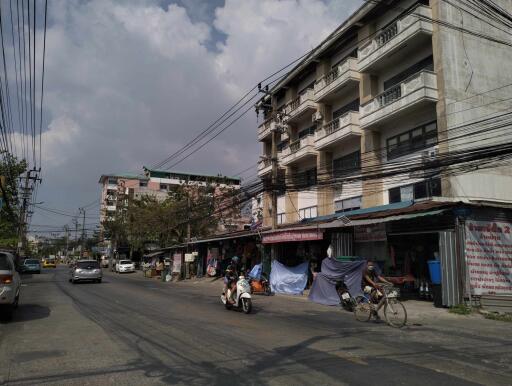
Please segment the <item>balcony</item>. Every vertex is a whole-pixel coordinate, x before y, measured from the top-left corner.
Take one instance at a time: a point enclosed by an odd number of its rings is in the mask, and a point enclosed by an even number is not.
[[[275,122],[273,118],[273,117],[267,119],[259,126],[258,131],[258,141],[264,141],[271,138],[272,131],[275,129]]]
[[[311,88],[286,105],[284,109],[285,119],[287,123],[294,123],[298,122],[308,115],[316,111],[317,107],[314,101],[314,90],[315,89]]]
[[[392,87],[360,107],[360,120],[361,128],[367,128],[371,126],[399,116],[406,113],[413,113],[416,109],[420,109],[427,105],[438,101],[437,78],[436,74],[430,71],[424,70],[415,74],[396,86]]]
[[[318,150],[322,150],[339,144],[345,140],[354,136],[360,137],[362,133],[359,121],[359,112],[348,111],[349,112],[321,127],[315,134],[315,148]]]
[[[282,152],[282,164],[286,166],[299,161],[304,160],[311,157],[316,157],[318,152],[316,150],[314,144],[314,135],[308,135],[290,144],[290,146]],[[285,150],[287,150],[286,154]]]
[[[355,58],[348,58],[347,60],[331,70],[331,71],[316,81],[314,86],[315,102],[329,102],[336,98],[342,89],[349,85],[357,86],[360,80],[360,75],[358,69],[358,60]]]
[[[271,173],[272,169],[272,162],[270,158],[263,158],[265,159],[261,159],[258,164],[258,176],[261,177],[262,177]]]
[[[411,13],[396,21],[382,31],[374,38],[359,48],[359,72],[370,72],[378,70],[385,65],[387,66],[392,65],[394,61],[399,61],[409,53],[431,40],[433,28],[432,23],[432,11],[430,7],[420,5]],[[390,62],[383,63],[385,59],[390,59]],[[401,55],[393,55],[399,51]]]

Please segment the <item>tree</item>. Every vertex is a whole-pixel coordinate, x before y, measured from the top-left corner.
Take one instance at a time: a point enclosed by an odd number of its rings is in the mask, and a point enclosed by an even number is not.
[[[187,242],[189,225],[191,237],[199,238],[209,236],[217,231],[221,222],[226,218],[233,218],[239,215],[240,211],[234,200],[230,199],[232,190],[209,184],[204,186],[190,185],[174,186],[164,201],[159,201],[155,196],[147,195],[137,198],[129,198],[127,207],[117,210],[114,218],[104,222],[104,228],[108,237],[115,241],[116,245],[123,243],[129,244],[132,252],[137,250],[141,251],[148,243],[155,243],[163,247]]]
[[[24,160],[20,161],[14,156],[8,153],[3,153],[4,157],[0,164],[0,192],[2,199],[2,206],[0,209],[0,247],[15,248],[18,242],[18,230],[20,218],[19,196],[19,179],[21,175],[27,171],[27,162]]]

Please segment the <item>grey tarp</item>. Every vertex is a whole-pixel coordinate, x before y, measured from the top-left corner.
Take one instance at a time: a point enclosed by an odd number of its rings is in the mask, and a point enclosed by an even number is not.
[[[309,300],[318,303],[326,305],[340,305],[340,299],[335,287],[337,281],[343,280],[353,298],[354,297],[362,294],[361,288],[362,276],[367,262],[364,260],[348,262],[341,262],[330,258],[326,258],[322,261],[321,272],[317,274],[309,293]]]

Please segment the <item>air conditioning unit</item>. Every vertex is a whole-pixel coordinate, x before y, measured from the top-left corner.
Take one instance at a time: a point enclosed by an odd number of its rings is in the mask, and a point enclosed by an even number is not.
[[[323,118],[322,114],[319,112],[315,112],[312,116],[312,122],[315,123],[321,121]]]
[[[439,153],[439,148],[436,146],[431,149],[427,150],[422,153],[422,157],[424,161],[432,161],[436,159],[438,157]]]

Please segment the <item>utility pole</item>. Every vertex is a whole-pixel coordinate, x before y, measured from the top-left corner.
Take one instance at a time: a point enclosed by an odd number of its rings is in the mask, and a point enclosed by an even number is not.
[[[75,253],[75,248],[77,248],[77,242],[78,226],[78,217],[77,217],[73,219],[73,220],[75,227],[75,231],[74,246],[73,250]]]
[[[188,218],[187,225],[187,243],[190,243],[191,239],[191,222],[190,213],[191,207],[190,192],[188,192],[187,195],[187,214]]]
[[[68,255],[69,237],[69,229],[68,225],[66,225],[64,226],[65,234],[65,238],[66,246],[65,254],[66,262],[68,259]]]
[[[83,217],[82,223],[82,227],[81,246],[81,251],[80,256],[83,257],[85,248],[85,214],[86,212],[84,208],[79,208],[79,212],[82,213]]]
[[[42,180],[37,176],[38,170],[36,169],[31,169],[26,172],[25,183],[23,187],[21,188],[22,192],[22,203],[20,212],[18,237],[17,254],[18,256],[26,250],[26,241],[27,243],[26,234],[27,216],[28,212],[27,209],[29,205],[29,201],[31,197],[31,192],[33,188],[29,186],[29,182],[32,180],[36,183]],[[32,173],[36,173],[33,177]]]

